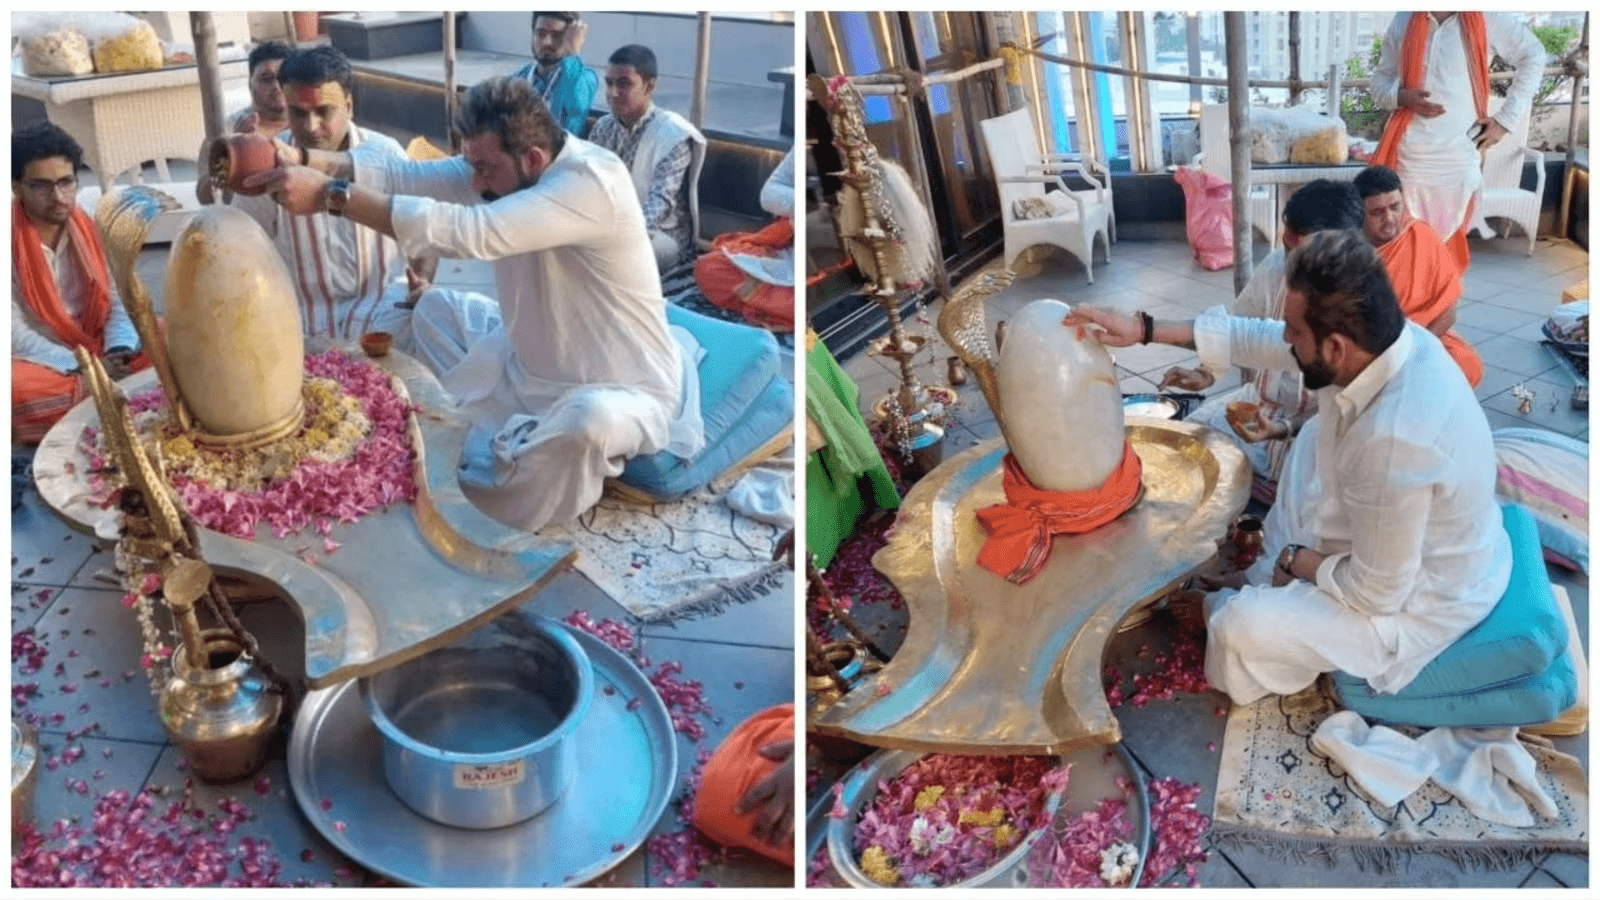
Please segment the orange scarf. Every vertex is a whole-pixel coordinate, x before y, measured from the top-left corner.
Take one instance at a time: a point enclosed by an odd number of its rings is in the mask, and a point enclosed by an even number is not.
[[[1484,14],[1480,12],[1458,12],[1464,49],[1467,56],[1469,78],[1478,120],[1487,117],[1488,81],[1488,44]],[[1400,56],[1401,88],[1423,88],[1424,82],[1431,12],[1414,12],[1408,22]],[[1401,106],[1389,117],[1377,151],[1371,158],[1371,163],[1396,168],[1399,144],[1416,113],[1412,110]]]
[[[1113,521],[1134,504],[1141,486],[1142,463],[1127,440],[1122,461],[1100,487],[1084,491],[1059,492],[1040,489],[1031,483],[1012,453],[1006,453],[1003,466],[1006,502],[977,511],[977,518],[989,536],[977,556],[978,565],[1016,584],[1024,584],[1036,576],[1048,560],[1054,535],[1085,533]]]
[[[88,279],[89,287],[79,322],[75,321],[62,302],[49,264],[46,259],[38,230],[24,212],[20,201],[13,200],[12,246],[16,280],[21,290],[23,304],[52,330],[60,341],[70,346],[84,346],[96,357],[103,355],[105,328],[110,315],[109,268],[92,221],[83,210],[74,205],[67,226],[71,245],[78,264]]]

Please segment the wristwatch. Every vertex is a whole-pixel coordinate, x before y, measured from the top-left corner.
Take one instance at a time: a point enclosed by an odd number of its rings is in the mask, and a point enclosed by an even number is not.
[[[325,204],[326,210],[329,215],[343,217],[350,198],[351,183],[349,179],[332,179],[325,194]]]
[[[1297,555],[1304,547],[1298,544],[1291,543],[1284,547],[1279,556],[1276,565],[1279,570],[1292,578],[1296,577],[1292,571],[1292,565]]]

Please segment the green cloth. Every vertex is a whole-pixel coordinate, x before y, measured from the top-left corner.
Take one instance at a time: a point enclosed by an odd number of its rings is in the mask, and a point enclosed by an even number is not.
[[[897,508],[901,500],[858,407],[859,390],[839,366],[820,338],[807,356],[806,406],[808,415],[824,435],[826,445],[807,457],[807,547],[819,569],[829,565],[839,545],[853,532],[857,518],[872,506],[887,509]]]

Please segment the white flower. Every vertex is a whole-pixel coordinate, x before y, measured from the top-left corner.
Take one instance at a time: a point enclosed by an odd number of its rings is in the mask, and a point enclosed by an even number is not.
[[[1137,849],[1128,842],[1118,841],[1102,852],[1101,859],[1100,876],[1105,883],[1111,886],[1126,884],[1132,877],[1134,869],[1139,859]]]

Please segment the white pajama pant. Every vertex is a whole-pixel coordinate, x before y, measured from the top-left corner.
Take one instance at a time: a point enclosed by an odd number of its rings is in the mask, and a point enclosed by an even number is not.
[[[658,399],[640,389],[614,385],[567,387],[538,409],[514,391],[508,378],[500,378],[487,394],[465,404],[474,421],[466,439],[460,475],[464,494],[482,511],[506,525],[528,531],[576,519],[601,499],[605,479],[621,474],[626,457],[661,449],[650,435],[666,433],[669,413]],[[482,295],[434,289],[423,295],[414,314],[414,352],[449,385],[449,377],[476,343],[503,333],[497,304]]]
[[[1274,588],[1270,583],[1279,553],[1289,543],[1316,545],[1315,515],[1323,492],[1313,464],[1321,416],[1312,416],[1292,444],[1281,475],[1276,499],[1265,520],[1264,551],[1247,574],[1250,584],[1236,592],[1222,590],[1207,599],[1207,681],[1242,706],[1270,694],[1293,694],[1311,685],[1320,673],[1341,670],[1362,678],[1376,677],[1394,662],[1370,616],[1353,610],[1305,580]]]

